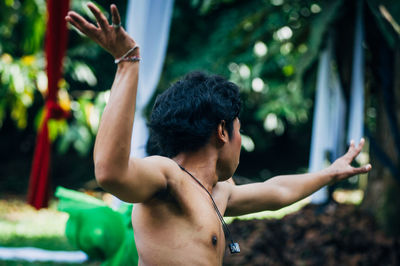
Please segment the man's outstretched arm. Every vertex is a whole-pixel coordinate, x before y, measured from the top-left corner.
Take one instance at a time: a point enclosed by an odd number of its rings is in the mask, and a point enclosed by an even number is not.
[[[168,159],[160,157],[151,157],[144,159],[130,158],[130,148],[138,82],[139,62],[127,61],[122,61],[118,65],[109,100],[102,116],[94,148],[94,158],[96,179],[103,188],[125,201],[132,202],[139,202],[146,201],[156,192],[166,186],[166,172],[169,166]],[[115,25],[119,25],[121,21],[116,5],[111,5],[111,12],[113,25],[109,24],[106,18],[94,4],[89,3],[88,7],[97,19],[97,26],[87,21],[81,16],[75,12],[71,11],[67,14],[66,20],[110,53],[115,58],[119,58],[136,45],[135,41],[129,37],[123,28]],[[139,50],[135,49],[130,56],[139,56]]]
[[[266,210],[276,210],[291,204],[306,197],[326,185],[345,179],[354,175],[368,172],[372,168],[369,164],[359,168],[355,168],[350,165],[353,160],[362,150],[364,143],[364,138],[356,148],[353,141],[348,151],[345,155],[339,158],[329,167],[321,171],[314,173],[291,175],[283,175],[272,178],[262,183],[256,183],[239,186],[231,186],[229,199],[227,209],[225,215],[229,216],[233,216]]]

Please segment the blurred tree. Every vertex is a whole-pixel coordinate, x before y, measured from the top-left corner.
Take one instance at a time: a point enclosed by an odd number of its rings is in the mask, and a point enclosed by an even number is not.
[[[400,115],[400,78],[398,74],[400,70],[400,21],[400,4],[396,1],[385,1],[367,0],[369,15],[366,20],[370,29],[367,33],[367,45],[369,53],[369,70],[366,83],[369,91],[369,107],[367,111],[367,130],[370,138],[372,170],[369,176],[369,181],[362,207],[374,214],[380,224],[389,234],[400,235]]]

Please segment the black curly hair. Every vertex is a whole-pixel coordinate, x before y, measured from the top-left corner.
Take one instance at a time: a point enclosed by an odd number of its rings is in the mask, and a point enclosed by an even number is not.
[[[151,115],[148,125],[150,129],[150,136],[147,145],[147,152],[151,155],[160,155],[172,158],[181,152],[192,151],[196,151],[207,143],[213,132],[222,120],[225,121],[229,136],[231,137],[233,129],[233,122],[235,118],[239,116],[241,104],[238,86],[222,77],[217,75],[209,75],[203,72],[191,72],[178,81],[157,97]]]

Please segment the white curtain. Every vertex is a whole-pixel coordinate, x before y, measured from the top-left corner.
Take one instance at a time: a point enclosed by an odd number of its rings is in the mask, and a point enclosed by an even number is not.
[[[312,140],[310,152],[309,171],[314,172],[318,171],[326,167],[330,163],[345,153],[345,145],[346,137],[345,133],[346,111],[346,107],[345,100],[336,68],[332,67],[332,43],[330,42],[327,49],[321,52],[318,71],[312,136]],[[355,29],[354,54],[352,72],[351,91],[349,107],[349,113],[347,139],[348,144],[352,138],[357,144],[363,135],[364,111],[364,58],[362,44],[364,36],[363,32],[362,15],[362,0],[358,0]],[[328,198],[328,192],[326,186],[312,195],[312,203],[318,204],[326,202]]]
[[[348,143],[353,139],[355,141],[356,145],[363,136],[364,116],[364,56],[362,44],[364,39],[364,31],[362,19],[362,6],[363,4],[361,0],[358,1],[355,29],[355,37],[353,54],[354,54],[352,71],[351,94],[350,103],[349,126],[348,125],[349,130],[347,139]]]
[[[146,156],[145,148],[148,137],[148,131],[143,111],[153,94],[159,81],[165,57],[166,50],[168,42],[169,30],[173,7],[173,0],[131,0],[128,2],[126,28],[129,35],[133,37],[140,47],[140,52],[142,59],[140,63],[139,80],[138,93],[136,103],[136,108],[131,145],[131,153],[136,157],[142,158]]]
[[[332,40],[330,40],[327,48],[321,53],[319,62],[315,103],[313,123],[311,147],[309,165],[309,172],[315,172],[324,168],[328,165],[330,160],[334,160],[343,152],[346,106],[344,97],[337,72],[333,66],[332,53]],[[319,204],[325,202],[328,197],[328,192],[326,186],[312,195],[312,203]]]

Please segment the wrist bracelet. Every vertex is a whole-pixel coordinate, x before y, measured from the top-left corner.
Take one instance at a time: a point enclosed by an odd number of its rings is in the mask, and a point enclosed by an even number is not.
[[[138,48],[140,47],[137,45],[136,45],[130,49],[121,57],[117,59],[115,59],[114,63],[117,64],[121,62],[122,61],[140,61],[140,57],[136,56],[130,57],[128,57],[129,54],[134,51]],[[129,58],[136,58],[135,60],[131,59],[128,59]],[[128,60],[126,60],[127,58]]]
[[[141,57],[137,56],[129,56],[131,57],[126,57],[118,59],[118,62],[115,63],[117,64],[124,61],[137,62],[139,62],[141,59]]]

